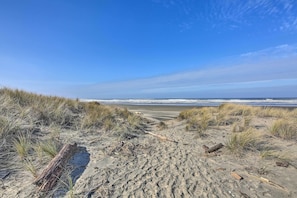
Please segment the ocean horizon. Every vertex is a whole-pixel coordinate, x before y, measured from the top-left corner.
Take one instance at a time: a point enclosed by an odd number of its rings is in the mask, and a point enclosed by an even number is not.
[[[160,105],[181,106],[218,106],[225,103],[232,103],[249,105],[256,106],[262,106],[285,107],[297,107],[297,98],[183,98],[157,98],[155,99],[82,99],[82,101],[90,102],[91,101],[96,101],[103,104],[108,104],[131,105]]]

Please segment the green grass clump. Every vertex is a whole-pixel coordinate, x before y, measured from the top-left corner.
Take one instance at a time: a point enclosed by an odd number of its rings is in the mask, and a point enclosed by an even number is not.
[[[139,116],[135,114],[132,114],[128,116],[127,120],[130,126],[134,129],[140,128],[141,126],[142,121],[140,116]]]
[[[82,119],[82,128],[86,128],[103,127],[107,128],[108,130],[112,128],[113,127],[113,123],[116,123],[115,117],[112,108],[107,106],[101,105],[99,103],[95,102],[88,102],[90,103],[85,103],[83,107],[84,109],[84,116]]]
[[[289,120],[283,119],[279,119],[274,122],[270,128],[270,133],[275,136],[280,137],[287,140],[292,139],[296,139],[297,137],[297,126],[295,122]]]
[[[7,134],[10,130],[11,132],[11,128],[14,127],[10,124],[12,123],[8,121],[6,117],[0,116],[0,137],[6,136],[4,135]]]
[[[31,149],[31,144],[29,139],[26,135],[22,134],[20,134],[14,139],[13,143],[16,151],[19,156],[22,160],[25,159],[25,158],[28,154],[30,147]]]
[[[180,113],[179,118],[179,119],[183,119],[186,120],[187,124],[186,125],[186,130],[189,131],[196,131],[198,137],[205,135],[205,132],[210,125],[214,125],[216,121],[213,115],[214,113],[214,108],[209,107],[206,107],[202,108],[198,108],[194,109],[186,110]]]
[[[39,145],[40,147],[43,152],[50,157],[53,158],[57,155],[58,151],[58,147],[56,143],[53,141],[48,140],[50,141],[40,142]]]
[[[265,107],[254,107],[255,111],[255,115],[259,116],[260,117],[268,117],[281,118],[289,116],[290,112],[288,109],[282,108]]]
[[[222,113],[226,115],[237,116],[248,116],[253,114],[253,107],[245,105],[229,103],[224,103],[218,107],[220,113]]]
[[[260,157],[264,159],[276,159],[282,161],[290,162],[294,158],[292,153],[282,151],[270,150],[272,149],[267,149],[260,152]]]
[[[249,129],[241,133],[236,133],[231,135],[228,139],[225,144],[226,148],[233,154],[242,154],[242,152],[246,150],[253,149],[257,141],[257,136],[255,132],[251,129]]]
[[[35,166],[33,161],[34,160],[32,160],[28,158],[29,159],[24,159],[23,162],[25,169],[30,172],[33,176],[34,177],[36,178],[38,176],[37,171],[36,164]]]

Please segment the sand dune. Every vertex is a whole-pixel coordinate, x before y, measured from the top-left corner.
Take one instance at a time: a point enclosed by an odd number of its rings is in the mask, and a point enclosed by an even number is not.
[[[295,165],[297,164],[296,157],[297,146],[295,141],[284,141],[268,135],[265,140],[272,146],[290,152],[293,157],[290,166],[286,168],[275,165],[275,160],[267,160],[259,158],[259,153],[246,153],[243,158],[229,154],[225,147],[214,153],[205,154],[202,145],[212,146],[218,143],[225,143],[227,137],[231,132],[231,126],[217,127],[211,127],[205,131],[207,135],[197,138],[194,131],[185,131],[185,122],[174,119],[169,119],[177,116],[178,110],[174,109],[169,110],[159,109],[155,110],[142,107],[129,110],[143,112],[143,116],[151,120],[145,131],[155,133],[176,141],[177,142],[163,141],[152,135],[143,133],[131,138],[123,139],[108,135],[86,134],[76,131],[71,134],[61,134],[61,138],[68,138],[87,150],[90,155],[89,162],[84,171],[75,182],[72,193],[68,192],[62,196],[69,197],[151,197],[257,197],[297,197],[297,173]],[[5,181],[0,192],[1,197],[42,197],[36,190],[35,186],[28,182],[24,185],[23,181],[29,181],[25,175],[13,180]],[[165,121],[168,128],[163,130],[158,129],[159,120]],[[240,181],[231,176],[231,172],[235,172],[244,178]],[[59,197],[58,193],[47,195],[47,197]],[[161,110],[163,112],[158,119],[158,115]]]

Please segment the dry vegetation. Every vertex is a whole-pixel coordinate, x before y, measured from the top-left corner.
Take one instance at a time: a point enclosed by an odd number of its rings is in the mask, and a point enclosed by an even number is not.
[[[98,133],[99,136],[104,133],[121,136],[128,131],[134,133],[141,132],[141,126],[147,121],[132,113],[125,109],[102,105],[97,102],[81,102],[78,100],[74,100],[56,97],[38,95],[18,90],[13,90],[4,88],[0,90],[0,170],[22,170],[26,169],[32,176],[36,177],[38,172],[54,157],[63,145],[72,140],[61,140],[60,133],[67,133],[67,131],[76,131],[80,130],[84,133]]]
[[[71,138],[67,139],[60,133],[67,134],[77,130],[83,135],[91,134],[99,137],[105,135],[115,136],[120,139],[107,153],[115,154],[121,152],[134,154],[137,150],[142,148],[140,144],[133,144],[128,141],[121,141],[131,139],[144,132],[148,123],[146,119],[123,108],[106,106],[96,102],[85,102],[57,97],[45,96],[5,88],[0,90],[0,170],[6,170],[17,173],[22,171],[30,174],[32,179],[36,178],[49,161],[54,158],[63,145],[72,142]],[[290,162],[293,155],[269,146],[271,138],[282,143],[291,141],[295,143],[297,139],[297,109],[256,107],[234,104],[223,104],[218,107],[203,107],[182,111],[178,117],[185,125],[186,130],[194,133],[196,137],[203,138],[200,142],[206,140],[210,132],[216,137],[220,136],[219,140],[225,145],[225,151],[233,155],[240,156],[250,153],[256,153],[261,159],[275,159]],[[61,181],[62,185],[67,186],[70,198],[74,196],[73,191],[74,184],[70,176],[66,174]],[[171,129],[167,122],[160,121],[156,127],[159,132],[165,132]],[[218,134],[222,131],[226,131],[225,135]]]
[[[203,135],[207,135],[207,130],[213,127],[231,126],[232,133],[227,137],[225,144],[226,148],[233,154],[242,154],[244,151],[249,150],[260,151],[263,155],[272,153],[276,153],[276,151],[266,150],[268,149],[263,147],[264,135],[269,135],[286,140],[295,141],[297,140],[297,126],[296,122],[297,118],[297,110],[293,109],[266,107],[257,107],[235,104],[228,103],[220,105],[219,107],[205,107],[186,110],[180,113],[179,120],[186,120],[186,131],[197,131],[200,137]],[[263,126],[251,125],[261,119],[264,119],[268,122]],[[263,133],[259,132],[258,128],[265,128]]]

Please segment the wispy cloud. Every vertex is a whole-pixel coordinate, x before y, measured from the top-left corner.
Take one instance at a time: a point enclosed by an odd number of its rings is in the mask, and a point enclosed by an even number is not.
[[[292,96],[297,97],[297,46],[285,44],[253,52],[248,52],[232,58],[228,63],[224,62],[219,65],[191,71],[187,71],[173,74],[118,82],[91,84],[79,84],[79,82],[59,82],[57,81],[51,82],[36,78],[33,75],[27,76],[33,73],[27,72],[20,73],[23,75],[28,75],[21,78],[5,79],[5,74],[1,73],[1,85],[6,85],[44,94],[59,95],[70,97],[91,98],[139,98],[162,97],[259,97],[268,92],[275,97],[280,96]],[[13,66],[14,62],[10,60],[2,58],[0,61],[5,62],[7,66]]]
[[[115,97],[113,98],[122,97],[178,97],[184,94],[192,95],[193,96],[208,93],[217,93],[228,92],[241,90],[242,94],[247,89],[262,89],[259,93],[267,88],[273,88],[287,86],[295,86],[297,89],[297,69],[296,65],[297,61],[296,47],[288,45],[282,45],[255,52],[251,52],[241,55],[237,64],[213,67],[200,70],[173,74],[150,78],[139,79],[121,82],[108,83],[82,87],[81,91],[86,95],[96,97],[106,98]],[[273,59],[268,59],[264,57],[271,52],[275,55],[280,54]]]
[[[252,58],[261,57],[277,58],[290,56],[297,55],[297,47],[296,45],[292,45],[284,44],[282,45],[281,45],[265,49],[257,51],[244,53],[245,54],[241,54],[241,57],[245,57],[249,58],[254,57]]]
[[[160,3],[165,7],[177,10],[183,21],[180,21],[182,29],[186,23],[187,24],[186,29],[202,21],[206,21],[213,28],[221,29],[222,27],[232,29],[244,26],[253,26],[260,22],[267,21],[271,24],[269,31],[297,31],[297,6],[295,0],[231,0],[233,1],[227,0],[197,1],[190,0],[186,1],[182,0],[159,0],[154,2]]]
[[[297,30],[297,15],[296,4],[294,4],[294,0],[281,0],[283,1],[275,0],[252,0],[242,1],[238,0],[232,1],[220,0],[215,1],[210,1],[206,8],[210,13],[216,13],[209,18],[213,21],[220,21],[222,22],[216,25],[223,26],[235,24],[239,26],[244,25],[252,26],[262,21],[270,21],[273,30],[284,30],[288,31]]]

